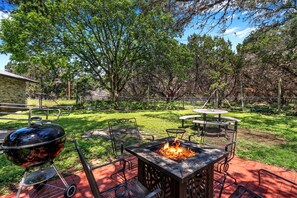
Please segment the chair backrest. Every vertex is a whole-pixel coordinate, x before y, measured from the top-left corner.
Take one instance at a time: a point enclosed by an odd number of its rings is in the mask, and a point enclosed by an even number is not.
[[[125,119],[118,119],[109,121],[108,124],[110,136],[110,138],[112,142],[112,147],[113,151],[117,156],[117,152],[118,153],[120,149],[122,155],[123,146],[125,146],[133,144],[141,140],[141,134],[138,128],[138,126],[135,118],[129,118]]]
[[[234,158],[235,154],[236,146],[236,142],[232,142],[230,143],[225,146],[225,151],[226,151],[228,152],[227,161],[228,162],[232,160]]]
[[[242,198],[240,197],[245,198],[263,198],[263,197],[250,190],[245,187],[241,185],[238,185],[235,191],[231,194],[230,198]]]
[[[86,160],[78,145],[76,141],[74,141],[74,144],[80,159],[82,165],[85,173],[93,195],[95,198],[99,198],[103,197],[101,196],[98,188],[97,183],[92,172],[92,170],[89,164]]]
[[[218,162],[216,166],[215,165],[215,170],[219,172],[227,172],[229,168],[229,162],[234,158],[235,154],[236,142],[232,142],[228,144],[225,147],[225,151],[229,153],[228,154],[226,158]]]
[[[186,130],[184,129],[166,129],[167,134],[170,138],[170,136],[174,135],[174,137],[178,137],[178,138],[182,139],[184,135],[186,132]]]

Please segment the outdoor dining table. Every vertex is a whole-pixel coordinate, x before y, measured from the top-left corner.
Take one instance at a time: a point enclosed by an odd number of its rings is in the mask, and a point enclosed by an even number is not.
[[[220,109],[193,109],[194,112],[203,114],[203,119],[204,123],[203,126],[203,131],[205,131],[207,118],[207,114],[218,115],[218,119],[220,122],[221,118],[221,114],[227,114],[228,112],[228,111]]]
[[[167,142],[172,143],[175,139],[172,137],[168,137],[150,142],[140,143],[126,147],[125,150],[138,157],[138,181],[150,190],[158,188],[162,189],[165,198],[175,198],[198,197],[212,198],[214,189],[213,185],[214,179],[214,164],[224,158],[229,154],[225,151],[220,149],[214,148],[185,140],[179,140],[180,144],[183,148],[190,149],[195,152],[195,155],[181,161],[176,161],[168,158],[159,153],[158,150]]]

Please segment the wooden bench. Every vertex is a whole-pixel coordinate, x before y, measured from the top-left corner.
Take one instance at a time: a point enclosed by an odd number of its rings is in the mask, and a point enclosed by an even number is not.
[[[182,128],[184,128],[184,124],[185,120],[190,119],[195,119],[201,117],[201,115],[183,115],[185,116],[180,116],[179,118],[182,122]]]

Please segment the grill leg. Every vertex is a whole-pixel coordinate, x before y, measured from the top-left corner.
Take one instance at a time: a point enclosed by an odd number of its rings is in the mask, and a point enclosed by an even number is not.
[[[68,187],[68,183],[66,181],[62,176],[54,164],[52,164],[52,165],[56,172],[59,177],[65,186],[66,187]]]
[[[25,180],[27,175],[28,174],[27,169],[26,169],[22,178],[21,182],[19,184],[18,191],[16,195],[16,198],[19,198],[20,193]]]

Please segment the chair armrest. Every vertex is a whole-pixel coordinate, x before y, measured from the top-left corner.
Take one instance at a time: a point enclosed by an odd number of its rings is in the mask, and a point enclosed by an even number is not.
[[[197,134],[192,134],[188,136],[188,140],[191,141],[191,138],[194,136],[201,137],[201,133],[195,133]]]
[[[146,133],[141,133],[141,136],[143,139],[147,139],[148,140],[154,141],[155,140],[155,136],[150,134],[146,134]],[[146,137],[143,136],[146,136]],[[147,137],[147,138],[146,137]]]
[[[126,162],[126,160],[121,158],[122,159],[113,160],[115,161],[110,162],[100,165],[96,166],[91,168],[92,170],[106,166],[119,162],[121,162],[122,164],[122,161],[124,165],[125,163],[123,162]],[[125,166],[123,165],[124,167],[125,169]]]
[[[159,188],[151,192],[147,195],[143,198],[152,198],[158,195],[162,192],[161,189],[159,189]]]
[[[263,174],[263,172],[267,174],[271,175],[279,179],[281,179],[287,182],[296,186],[297,186],[297,183],[295,183],[283,177],[276,174],[265,169],[260,169],[258,172],[259,185],[261,185],[261,171]]]
[[[107,193],[109,192],[113,192],[114,190],[115,196],[116,197],[123,197],[127,190],[128,190],[127,188],[127,184],[128,183],[125,182],[121,183],[113,187],[103,191],[101,191],[101,194]],[[125,190],[124,190],[120,193],[118,195],[117,190],[121,188],[122,187],[124,187]]]

